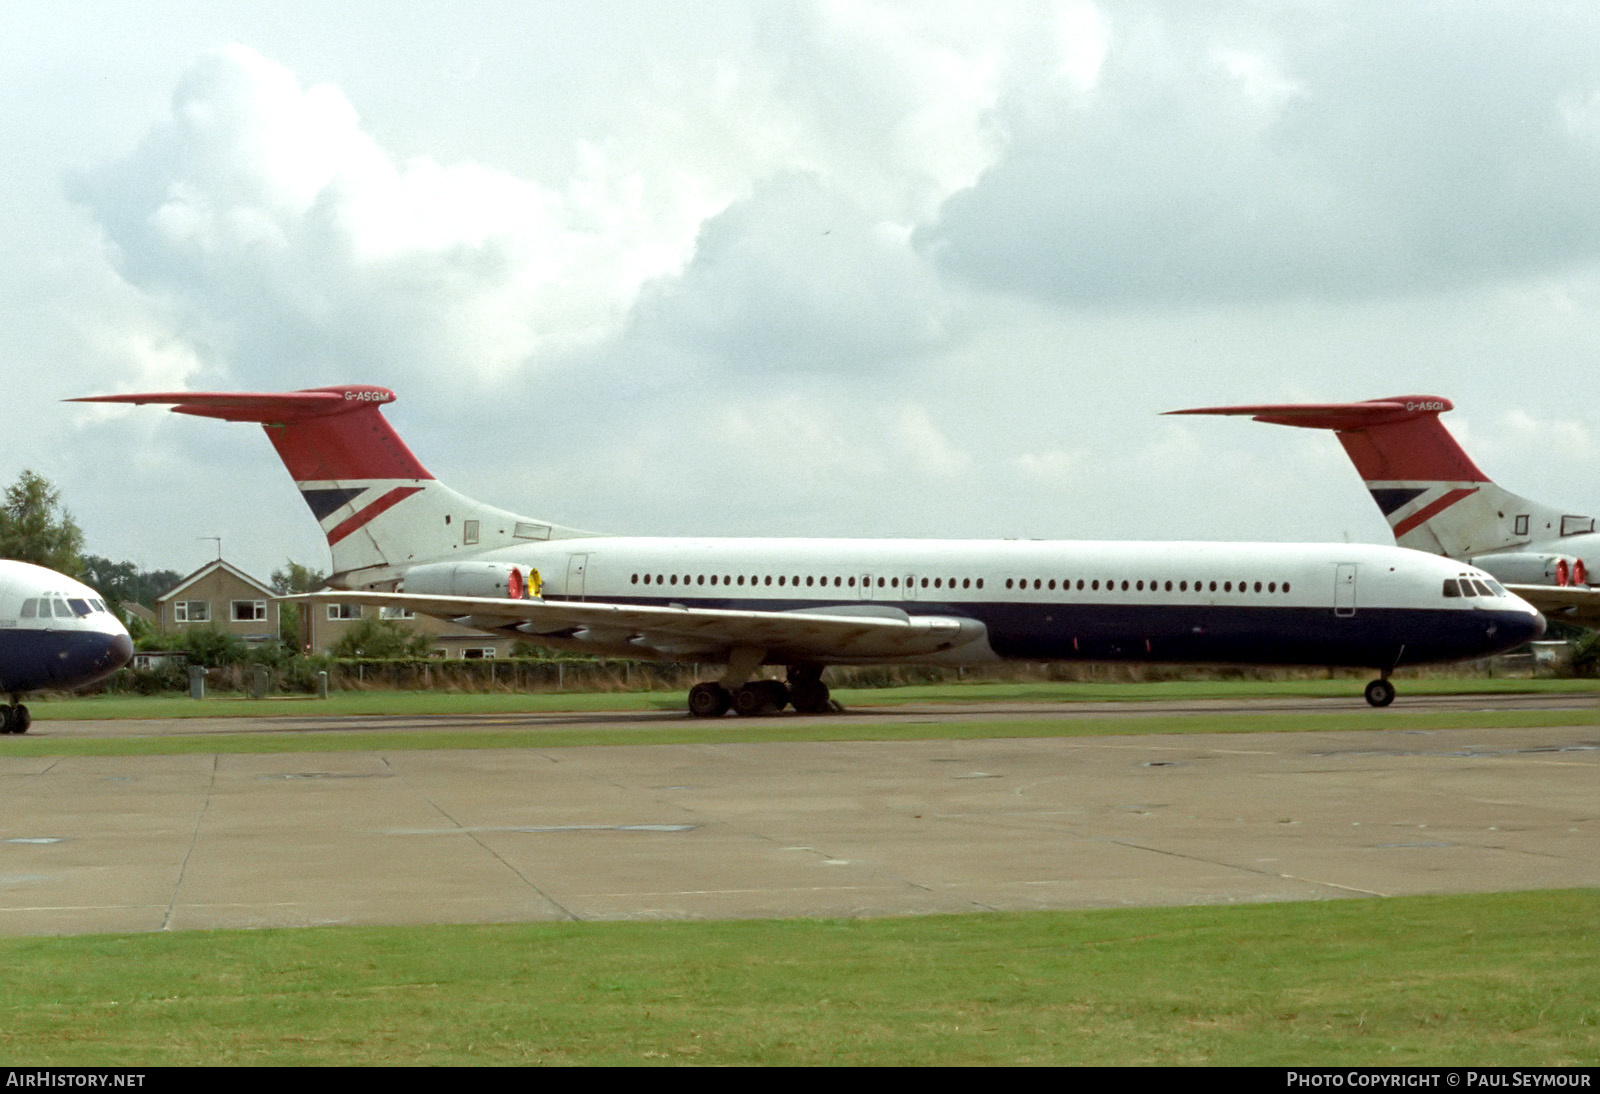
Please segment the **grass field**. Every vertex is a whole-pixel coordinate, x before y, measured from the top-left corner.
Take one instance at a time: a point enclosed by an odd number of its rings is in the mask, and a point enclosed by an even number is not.
[[[629,692],[553,693],[352,690],[334,693],[326,700],[296,695],[253,699],[233,694],[196,700],[178,696],[131,696],[59,697],[29,701],[36,719],[169,718],[294,715],[410,715],[622,710],[684,710],[685,694],[682,690]],[[930,702],[949,703],[1015,701],[1082,702],[1121,702],[1256,698],[1360,698],[1363,680],[1354,678],[1269,681],[1169,681],[1150,683],[965,683],[867,689],[835,689],[834,696],[848,708]],[[1446,694],[1588,694],[1600,699],[1600,679],[1495,679],[1475,677],[1423,677],[1401,681],[1398,709],[1403,709],[1405,697]]]
[[[1315,731],[1377,729],[1489,728],[1600,723],[1600,681],[1417,680],[1407,683],[1411,695],[1534,692],[1597,699],[1573,711],[1406,711],[1403,702],[1382,711],[1358,705],[1323,713],[1153,713],[1106,719],[1055,714],[1033,718],[899,718],[865,722],[808,718],[714,719],[667,718],[642,722],[570,726],[525,721],[518,714],[681,709],[677,693],[622,693],[535,695],[432,692],[352,692],[325,700],[288,700],[127,698],[54,701],[37,707],[35,733],[0,739],[0,755],[142,755],[541,747],[839,740],[958,739],[1118,734]],[[1216,682],[1103,685],[1069,684],[993,684],[881,689],[840,695],[847,708],[862,710],[909,704],[945,704],[955,709],[983,702],[1088,702],[1348,696],[1348,681],[1300,681],[1291,683]],[[334,724],[331,728],[271,730],[271,723],[252,723],[249,732],[105,737],[51,736],[51,718],[311,717],[336,719],[363,715],[446,719],[472,716],[472,724],[396,730]]]
[[[369,1064],[826,1064],[1595,1065],[1600,1053],[1600,891],[1570,891],[1258,905],[860,920],[546,924],[155,934],[0,940],[0,1050],[10,1065]]]

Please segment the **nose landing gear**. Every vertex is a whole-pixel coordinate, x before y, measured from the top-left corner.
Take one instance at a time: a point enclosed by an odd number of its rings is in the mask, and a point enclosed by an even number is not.
[[[1373,707],[1378,708],[1386,707],[1392,703],[1396,695],[1396,690],[1386,675],[1368,683],[1364,693],[1366,701]]]

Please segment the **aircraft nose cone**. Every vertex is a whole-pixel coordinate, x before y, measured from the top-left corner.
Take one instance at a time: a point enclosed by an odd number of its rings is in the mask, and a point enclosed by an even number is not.
[[[1530,606],[1521,611],[1496,613],[1487,636],[1495,641],[1501,650],[1511,650],[1537,639],[1545,633],[1548,625],[1545,617]]]
[[[131,637],[125,633],[119,633],[112,636],[107,648],[105,660],[107,667],[114,670],[123,666],[130,661],[133,653],[133,643]]]
[[[1543,615],[1536,611],[1532,611],[1522,619],[1522,628],[1527,632],[1520,642],[1530,642],[1536,640],[1542,636],[1547,630],[1547,621]]]

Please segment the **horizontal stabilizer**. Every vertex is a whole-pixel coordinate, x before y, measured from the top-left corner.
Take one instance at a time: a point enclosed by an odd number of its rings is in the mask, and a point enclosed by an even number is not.
[[[1248,416],[1265,423],[1336,430],[1356,430],[1404,421],[1429,414],[1436,414],[1454,409],[1448,399],[1426,395],[1410,395],[1347,403],[1267,404],[1225,407],[1194,408],[1167,412],[1172,415]]]
[[[1166,413],[1177,415],[1244,415],[1265,423],[1335,431],[1368,487],[1377,482],[1414,482],[1485,483],[1489,481],[1439,421],[1439,415],[1454,408],[1448,399],[1430,395],[1410,395],[1348,403],[1270,404],[1185,409]]]
[[[369,385],[342,385],[281,393],[220,392],[169,392],[96,396],[69,400],[84,403],[170,404],[175,413],[262,425],[296,482],[342,482],[367,479],[428,479],[432,478],[383,417],[379,408],[397,398],[390,389]]]
[[[138,405],[172,405],[174,412],[229,420],[276,424],[356,411],[367,406],[395,401],[394,392],[384,388],[361,385],[347,385],[279,393],[219,392],[183,392],[143,393],[82,397],[67,401],[94,403],[118,403]]]

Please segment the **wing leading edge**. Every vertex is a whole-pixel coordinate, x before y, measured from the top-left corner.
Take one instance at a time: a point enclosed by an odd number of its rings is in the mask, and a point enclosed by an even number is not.
[[[980,642],[974,653],[987,650],[987,629],[977,620],[942,616],[912,616],[894,609],[882,609],[883,614],[808,611],[778,612],[617,604],[604,602],[469,597],[361,591],[302,594],[282,599],[308,603],[371,604],[457,620],[481,629],[514,629],[534,639],[566,639],[619,654],[668,657],[719,656],[738,649],[761,649],[769,663],[848,661],[936,656]]]
[[[1510,584],[1505,587],[1532,605],[1549,619],[1591,628],[1600,628],[1600,587]]]

